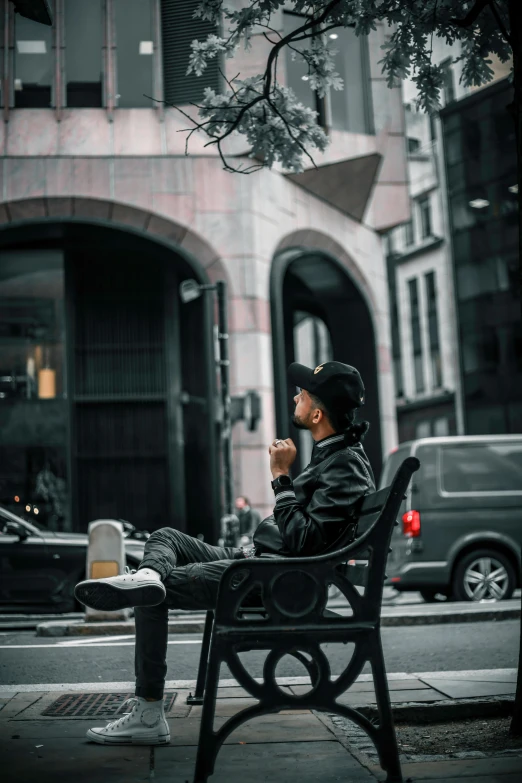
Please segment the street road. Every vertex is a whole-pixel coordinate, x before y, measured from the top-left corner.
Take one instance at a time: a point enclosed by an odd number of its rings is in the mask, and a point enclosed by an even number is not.
[[[0,635],[0,685],[49,683],[106,682],[133,681],[134,637],[69,637],[56,639],[35,637],[34,632],[8,632]],[[520,628],[518,621],[496,622],[382,628],[382,634],[387,673],[400,672],[446,671],[516,667],[518,662],[518,647]],[[170,635],[168,651],[168,680],[196,679],[201,636],[191,635]],[[325,644],[324,648],[331,662],[332,674],[339,674],[348,660],[349,646]],[[278,676],[302,676],[307,674],[294,659],[283,660],[277,670]],[[263,653],[245,653],[244,658],[254,676],[262,676]],[[221,678],[232,677],[227,670],[222,669]]]

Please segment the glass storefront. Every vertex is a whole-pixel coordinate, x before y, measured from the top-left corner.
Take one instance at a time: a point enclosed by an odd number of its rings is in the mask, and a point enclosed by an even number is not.
[[[512,99],[512,88],[506,79],[448,106],[441,113],[444,140],[459,330],[466,430],[468,434],[513,433],[522,431],[522,411],[519,402],[522,397],[522,361],[520,357],[522,333],[517,275],[518,261],[518,235],[515,127],[507,107]]]
[[[67,528],[68,512],[67,445],[67,387],[65,371],[64,267],[62,252],[41,250],[0,253],[0,504],[28,519],[41,522],[51,529]]]

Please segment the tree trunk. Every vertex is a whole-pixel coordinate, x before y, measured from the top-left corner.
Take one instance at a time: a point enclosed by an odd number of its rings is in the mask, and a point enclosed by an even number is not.
[[[521,311],[522,309],[522,195],[521,191],[522,179],[522,3],[518,0],[509,0],[508,5],[510,21],[510,32],[512,40],[514,76],[514,98],[512,106],[516,132],[518,194],[519,218],[519,294],[521,298]],[[511,734],[521,736],[522,732],[522,617],[521,619],[521,627],[517,685],[514,708],[514,712],[510,728]]]

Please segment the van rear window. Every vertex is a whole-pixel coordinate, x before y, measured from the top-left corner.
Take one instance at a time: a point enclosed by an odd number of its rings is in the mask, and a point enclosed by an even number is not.
[[[380,481],[380,489],[390,485],[399,466],[410,454],[410,447],[399,447],[396,451],[392,452],[387,458]]]
[[[442,489],[449,493],[503,492],[522,491],[522,442],[502,443],[458,444],[442,447]]]

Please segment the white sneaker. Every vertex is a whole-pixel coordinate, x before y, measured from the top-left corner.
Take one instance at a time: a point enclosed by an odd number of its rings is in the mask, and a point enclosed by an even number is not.
[[[132,571],[126,566],[126,573],[115,577],[92,579],[80,582],[75,588],[75,596],[79,602],[94,609],[105,611],[113,611],[125,608],[145,606],[153,606],[159,604],[165,599],[166,590],[158,575],[148,569]]]
[[[132,710],[115,721],[110,722],[106,727],[98,727],[87,730],[87,737],[96,743],[104,744],[155,745],[166,744],[170,743],[170,736],[169,727],[164,714],[163,700],[152,702],[140,697],[134,697],[127,700],[124,705],[130,706]]]

